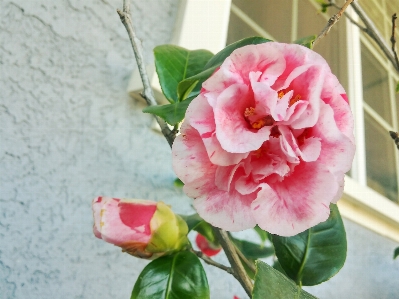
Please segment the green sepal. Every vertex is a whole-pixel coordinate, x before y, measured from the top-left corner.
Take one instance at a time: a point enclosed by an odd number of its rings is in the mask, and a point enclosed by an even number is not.
[[[184,94],[178,94],[177,85],[178,87],[179,82],[202,71],[205,65],[214,54],[207,50],[195,50],[191,51],[181,47],[173,45],[161,45],[154,48],[155,64],[161,87],[164,94],[168,101],[172,103],[184,100]]]
[[[257,259],[256,264],[256,271],[254,283],[254,287],[252,295],[252,299],[285,299],[289,298],[302,299],[318,299],[316,297],[303,290],[292,281],[280,272],[275,269],[267,264]]]
[[[295,281],[298,285],[304,285],[309,286],[316,285],[328,280],[338,272],[344,264],[346,258],[347,248],[346,232],[338,208],[335,204],[330,204],[330,216],[326,221],[315,226],[301,233],[291,237],[283,237],[275,235],[272,238],[277,257],[282,267],[289,277]]]
[[[182,121],[184,119],[187,108],[191,102],[194,98],[195,97],[191,97],[191,98],[185,100],[181,102],[177,102],[170,104],[154,106],[150,106],[146,107],[142,110],[145,113],[149,113],[154,114],[160,117],[166,121],[169,124],[173,126],[178,123]]]
[[[394,253],[393,258],[396,259],[399,255],[399,247],[397,247],[394,251]]]
[[[139,276],[134,286],[130,299],[184,299],[188,298],[205,299],[210,299],[209,287],[206,275],[201,263],[196,255],[188,251],[181,251],[172,255],[161,257],[149,263],[143,270]]]
[[[313,47],[313,43],[317,36],[315,35],[311,35],[299,39],[293,42],[294,44],[298,44],[306,47],[310,49],[314,48]]]
[[[146,248],[146,252],[157,253],[170,254],[176,251],[182,250],[189,246],[189,241],[187,237],[188,229],[186,222],[178,215],[173,212],[170,207],[162,202],[157,202],[157,208],[150,222],[150,225],[152,236]]]

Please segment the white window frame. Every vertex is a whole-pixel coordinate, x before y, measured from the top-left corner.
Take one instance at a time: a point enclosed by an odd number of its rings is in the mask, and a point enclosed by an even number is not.
[[[355,136],[357,149],[351,174],[352,178],[346,175],[344,193],[338,204],[342,216],[392,240],[399,242],[399,205],[381,195],[367,186],[364,121],[364,111],[371,112],[368,106],[363,103],[361,57],[361,42],[364,42],[359,29],[348,21],[343,20],[346,24],[348,48],[347,53],[348,61],[354,68],[348,68],[348,94],[355,121]],[[231,0],[182,0],[174,35],[173,43],[189,49],[207,49],[215,53],[223,48],[226,41],[230,11],[237,14],[244,13],[235,6],[231,4]],[[134,96],[142,88],[137,74],[133,74],[131,81],[127,91]],[[269,34],[249,18],[248,23],[253,29],[266,37],[273,39]],[[157,77],[153,75],[152,83],[159,95],[160,89]],[[395,121],[393,125],[388,128],[395,131],[399,130]],[[348,11],[354,19],[358,16],[348,7]],[[399,82],[399,77],[392,71],[392,77]],[[292,30],[292,39],[296,39],[296,30]],[[388,61],[383,61],[383,65],[390,67]],[[293,0],[294,8],[298,1]],[[394,86],[391,78],[390,87]],[[397,168],[399,178],[399,164]],[[399,153],[396,151],[397,159]],[[395,103],[391,103],[394,108]]]

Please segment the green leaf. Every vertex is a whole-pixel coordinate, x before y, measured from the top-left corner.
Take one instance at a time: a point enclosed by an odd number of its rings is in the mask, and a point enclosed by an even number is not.
[[[249,37],[247,38],[246,38],[231,44],[226,47],[211,58],[207,63],[204,68],[205,69],[220,66],[229,55],[235,50],[244,46],[254,44],[260,44],[268,42],[272,41],[271,40],[263,38],[264,37]]]
[[[310,49],[314,48],[313,47],[313,43],[317,36],[315,35],[311,35],[299,39],[293,42],[294,44],[298,44],[306,47]]]
[[[199,93],[202,86],[202,83],[210,77],[213,73],[216,68],[216,66],[207,69],[199,73],[194,76],[187,78],[179,83],[177,89],[178,87],[178,94],[181,94],[190,96],[197,96]]]
[[[258,244],[250,242],[249,241],[236,239],[231,236],[230,237],[233,242],[237,247],[244,255],[246,258],[255,260],[255,259],[268,257],[274,254],[274,248],[272,247],[267,247],[262,244]]]
[[[180,215],[186,222],[189,229],[189,231],[194,230],[201,234],[202,235],[210,242],[216,245],[218,244],[217,238],[214,234],[213,227],[199,216],[198,214],[194,214],[188,216],[184,215]]]
[[[393,258],[396,259],[397,256],[398,258],[399,254],[399,247],[398,247],[394,250],[394,254]]]
[[[210,298],[208,283],[205,272],[197,256],[189,251],[182,251],[173,255],[161,257],[149,263],[143,270],[139,276],[135,284],[131,295],[131,299],[185,299],[189,298],[208,299]]]
[[[203,71],[191,77],[187,77],[186,79],[181,81],[178,86],[178,94],[187,94],[189,89],[191,93],[190,96],[194,96],[198,95],[204,81],[212,75],[216,68],[220,66],[229,55],[236,49],[247,45],[254,44],[259,44],[272,41],[261,37],[250,37],[241,40],[229,45],[225,48],[212,57],[207,63],[203,69]]]
[[[174,181],[174,186],[177,187],[182,188],[184,185],[184,183],[178,178],[177,177]]]
[[[213,55],[212,53],[206,50],[197,50],[191,51],[175,45],[161,45],[154,48],[155,64],[161,87],[164,94],[170,103],[178,102],[184,99],[179,98],[177,90],[178,83],[186,78],[193,76],[202,71],[205,65]]]
[[[188,106],[194,98],[195,97],[193,97],[180,102],[176,102],[171,104],[152,106],[145,107],[142,111],[145,113],[149,113],[154,114],[160,117],[166,121],[169,124],[173,126],[184,119],[186,111]]]
[[[396,93],[399,93],[399,81],[396,86]]]
[[[331,6],[331,4],[323,0],[317,0],[315,1],[321,5],[321,12],[324,13],[328,10],[326,9]]]
[[[289,277],[295,281],[298,285],[305,285],[309,286],[319,284],[329,279],[337,273],[343,266],[346,258],[347,246],[346,235],[343,223],[338,209],[336,205],[330,204],[330,216],[326,221],[315,226],[295,236],[289,237],[283,237],[275,235],[272,237],[277,257],[282,267]]]
[[[263,262],[258,260],[256,263],[256,272],[252,299],[285,299],[289,298],[296,299],[318,299],[294,284],[295,283],[284,275],[267,264]]]
[[[268,238],[269,240],[269,233],[263,230],[257,225],[254,228],[254,229],[261,239],[262,242],[265,242]]]

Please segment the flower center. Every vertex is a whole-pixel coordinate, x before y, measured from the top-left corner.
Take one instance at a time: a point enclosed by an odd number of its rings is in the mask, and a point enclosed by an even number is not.
[[[299,94],[298,94],[294,96],[290,99],[289,103],[289,107],[291,106],[295,103],[301,99],[301,95]],[[278,98],[280,99],[290,90],[284,89],[286,90],[282,90],[278,91]]]
[[[275,121],[271,115],[262,116],[260,117],[256,115],[255,109],[254,107],[250,107],[245,109],[244,116],[246,120],[253,129],[257,129],[258,130],[265,126],[271,126],[273,125]]]

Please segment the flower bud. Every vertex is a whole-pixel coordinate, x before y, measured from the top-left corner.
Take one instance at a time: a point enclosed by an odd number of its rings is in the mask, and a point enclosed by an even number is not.
[[[195,240],[196,242],[196,244],[201,251],[203,253],[209,257],[211,257],[217,255],[222,249],[222,247],[220,245],[209,242],[203,235],[199,234],[198,233]]]
[[[188,241],[187,237],[188,229],[187,225],[181,217],[173,213],[170,207],[162,202],[156,202],[147,200],[133,199],[120,199],[108,197],[96,197],[92,203],[94,222],[93,231],[95,236],[107,242],[115,245],[121,247],[123,251],[140,258],[152,259],[181,250],[188,245]]]

